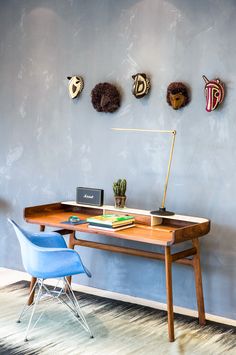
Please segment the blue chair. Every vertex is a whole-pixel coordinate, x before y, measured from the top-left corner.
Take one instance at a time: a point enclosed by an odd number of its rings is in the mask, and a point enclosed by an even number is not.
[[[53,232],[46,232],[32,233],[25,230],[19,226],[12,220],[8,219],[15,231],[20,244],[23,264],[26,271],[32,276],[36,278],[36,282],[30,293],[30,297],[38,285],[38,292],[34,302],[29,307],[26,303],[17,321],[19,323],[21,319],[28,309],[32,308],[32,309],[25,335],[24,341],[28,341],[28,335],[31,329],[33,329],[41,317],[44,312],[39,316],[31,328],[31,324],[35,311],[37,305],[42,298],[52,297],[54,298],[66,306],[76,319],[90,335],[91,338],[94,338],[92,334],[72,289],[67,279],[68,276],[85,273],[89,278],[91,275],[87,268],[84,266],[78,253],[74,250],[68,248],[63,237],[59,233]],[[49,278],[58,278],[59,280],[57,286],[56,285],[52,291],[48,286],[45,285],[44,280]],[[58,291],[58,288],[61,281],[62,284]]]

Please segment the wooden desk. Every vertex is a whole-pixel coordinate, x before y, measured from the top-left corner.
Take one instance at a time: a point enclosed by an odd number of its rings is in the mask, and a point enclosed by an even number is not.
[[[165,261],[168,325],[169,341],[174,341],[174,322],[172,288],[172,263],[174,262],[194,267],[196,292],[199,320],[200,325],[205,325],[205,315],[200,262],[199,237],[206,235],[210,229],[210,221],[206,219],[179,215],[169,216],[163,217],[151,216],[149,211],[133,209],[124,209],[120,210],[116,209],[112,206],[92,207],[92,206],[79,205],[72,201],[62,202],[25,208],[24,213],[24,217],[27,222],[40,225],[40,231],[44,231],[46,226],[61,228],[56,231],[63,235],[69,234],[69,247],[73,249],[76,245],[137,256]],[[84,220],[90,216],[100,215],[104,213],[129,214],[135,216],[135,227],[129,228],[114,232],[92,229],[88,228],[88,224],[74,225],[63,224],[71,215],[75,215]],[[165,251],[163,254],[159,253],[146,251],[138,249],[123,247],[87,240],[87,234],[92,234],[108,235],[113,240],[117,238],[155,245],[163,246]],[[171,247],[176,244],[185,242],[186,241],[192,241],[192,247],[173,254],[171,254]],[[81,232],[85,238],[81,239],[76,236],[76,232]],[[37,279],[32,278],[30,290]],[[27,301],[31,305],[34,295]]]

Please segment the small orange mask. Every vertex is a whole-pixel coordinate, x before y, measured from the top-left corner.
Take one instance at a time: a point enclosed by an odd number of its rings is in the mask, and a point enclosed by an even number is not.
[[[182,93],[179,93],[175,94],[170,94],[170,99],[171,105],[174,110],[177,110],[182,107],[185,102],[185,97]]]
[[[173,82],[168,86],[167,91],[167,101],[170,106],[175,110],[177,110],[187,105],[189,101],[188,89],[185,84],[184,84],[181,82]]]

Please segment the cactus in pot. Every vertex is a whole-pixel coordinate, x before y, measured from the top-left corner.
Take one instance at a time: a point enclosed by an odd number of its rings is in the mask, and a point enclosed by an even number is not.
[[[119,179],[113,183],[113,189],[115,200],[115,207],[118,208],[123,208],[125,207],[126,195],[125,196],[126,191],[127,183],[126,179]]]

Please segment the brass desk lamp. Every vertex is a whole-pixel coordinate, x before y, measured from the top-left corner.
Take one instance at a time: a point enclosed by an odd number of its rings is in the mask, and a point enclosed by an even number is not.
[[[167,130],[147,129],[142,129],[122,128],[112,128],[112,130],[119,131],[123,131],[142,132],[159,133],[163,133],[172,134],[172,139],[171,148],[170,152],[169,157],[167,172],[165,180],[163,196],[161,206],[158,210],[149,212],[153,215],[166,216],[173,215],[176,213],[169,211],[167,211],[165,207],[165,203],[167,190],[170,172],[174,148],[176,134],[176,130]]]

